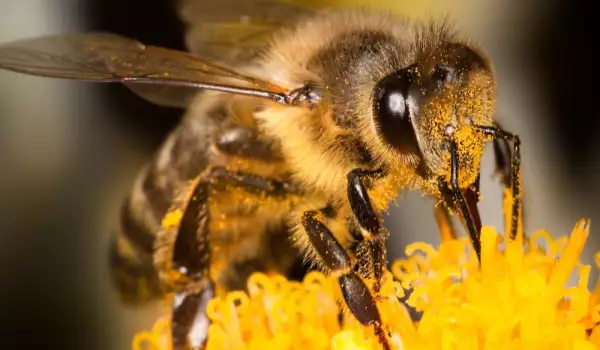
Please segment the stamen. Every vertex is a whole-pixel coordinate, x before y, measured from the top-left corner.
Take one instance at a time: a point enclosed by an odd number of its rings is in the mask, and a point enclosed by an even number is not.
[[[483,227],[481,266],[478,262],[467,238],[443,240],[437,248],[429,244],[416,242],[406,247],[406,258],[394,261],[390,271],[385,271],[382,287],[377,301],[383,322],[395,349],[463,349],[467,350],[534,349],[596,349],[600,344],[600,327],[596,325],[600,318],[596,293],[587,288],[591,267],[578,261],[589,232],[589,220],[582,220],[575,227],[571,235],[554,238],[545,231],[533,232],[526,241],[512,240],[512,249],[521,254],[510,253],[507,241],[492,227]],[[208,313],[212,323],[209,329],[207,349],[234,349],[343,350],[347,349],[368,350],[380,349],[372,328],[362,326],[338,303],[340,292],[335,278],[311,271],[302,282],[290,281],[281,276],[256,273],[248,280],[248,293],[234,292],[210,302]],[[132,349],[170,350],[168,319],[161,319],[152,331],[136,335]],[[419,322],[411,319],[408,307],[423,312]],[[574,271],[577,279],[571,287],[567,281]],[[406,303],[399,300],[406,295]]]

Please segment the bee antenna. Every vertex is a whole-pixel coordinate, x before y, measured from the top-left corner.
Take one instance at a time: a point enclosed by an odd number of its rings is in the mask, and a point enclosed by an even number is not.
[[[310,108],[315,108],[318,103],[322,97],[322,93],[321,89],[319,89],[307,83],[303,86],[288,93],[282,103],[291,105],[304,106]]]

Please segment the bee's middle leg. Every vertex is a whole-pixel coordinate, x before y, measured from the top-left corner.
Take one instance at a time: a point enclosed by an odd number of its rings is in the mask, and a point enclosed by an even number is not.
[[[202,348],[205,344],[209,322],[205,310],[208,303],[214,296],[214,285],[210,278],[210,269],[211,253],[209,227],[210,219],[208,204],[210,190],[226,191],[230,186],[240,188],[250,193],[261,194],[272,196],[283,196],[289,193],[290,187],[288,183],[262,177],[252,174],[229,171],[222,167],[211,167],[197,178],[190,198],[185,208],[176,233],[171,268],[185,277],[184,285],[176,290],[173,304],[171,332],[174,350],[194,348]]]
[[[373,208],[362,177],[372,174],[361,170],[354,170],[348,174],[348,196],[352,210],[359,225],[358,230],[351,229],[354,223],[349,223],[351,233],[358,242],[351,255],[342,247],[333,234],[319,219],[316,211],[306,211],[302,218],[303,226],[313,247],[331,274],[335,276],[340,286],[345,304],[357,320],[364,326],[373,326],[380,343],[384,349],[391,349],[386,334],[376,302],[382,276],[387,264],[385,244],[387,233]],[[366,281],[375,280],[371,287]],[[352,255],[356,257],[358,261],[353,261]]]
[[[374,278],[374,283],[373,288],[375,292],[379,292],[382,275],[387,265],[386,242],[388,231],[384,228],[380,219],[373,206],[367,191],[367,187],[364,182],[364,178],[368,176],[372,177],[377,175],[378,172],[367,171],[356,169],[347,174],[348,185],[347,192],[350,206],[358,224],[357,234],[353,235],[360,240],[357,246],[357,252],[362,263],[367,265],[361,267],[365,268],[366,278]]]
[[[391,349],[387,339],[376,302],[376,296],[365,281],[359,274],[356,262],[346,250],[338,241],[326,225],[320,220],[318,211],[305,211],[302,217],[302,225],[310,242],[312,247],[330,274],[336,278],[341,290],[345,305],[359,322],[365,326],[373,326],[381,344],[385,350]]]

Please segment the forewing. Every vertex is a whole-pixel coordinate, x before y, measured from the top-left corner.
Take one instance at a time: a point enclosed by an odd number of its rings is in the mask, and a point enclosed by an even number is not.
[[[211,84],[227,86],[235,88],[250,88],[282,93],[282,88],[263,80],[238,73],[234,69],[216,61],[200,57],[193,54],[169,49],[145,45],[137,41],[113,34],[105,33],[80,34],[50,36],[24,40],[0,45],[0,68],[40,76],[94,81],[99,82],[122,82],[139,95],[152,102],[162,105],[181,107],[187,106],[190,97],[197,92],[200,84]]]
[[[178,13],[187,26],[186,40],[190,51],[198,53],[204,56],[217,58],[233,62],[242,61],[252,57],[263,49],[268,42],[269,35],[281,27],[292,24],[298,18],[312,13],[317,7],[304,3],[282,0],[221,0],[217,1],[197,0],[178,0]]]

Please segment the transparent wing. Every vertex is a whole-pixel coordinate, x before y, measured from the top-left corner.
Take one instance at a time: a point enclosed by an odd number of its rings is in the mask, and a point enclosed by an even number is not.
[[[118,35],[106,33],[79,34],[51,36],[23,40],[0,45],[0,68],[40,76],[104,82],[122,82],[140,96],[159,105],[186,107],[191,96],[201,88],[243,93],[243,90],[256,90],[266,95],[281,93],[284,89],[267,81],[238,73],[232,68],[214,60],[203,58],[190,53],[144,45],[139,42]]]
[[[190,51],[206,56],[235,62],[248,59],[264,48],[271,33],[275,30],[292,23],[301,16],[308,15],[316,9],[316,5],[309,5],[305,2],[301,6],[298,1],[286,0],[221,0],[217,1],[197,0],[177,0],[179,15],[187,26],[187,40]]]

